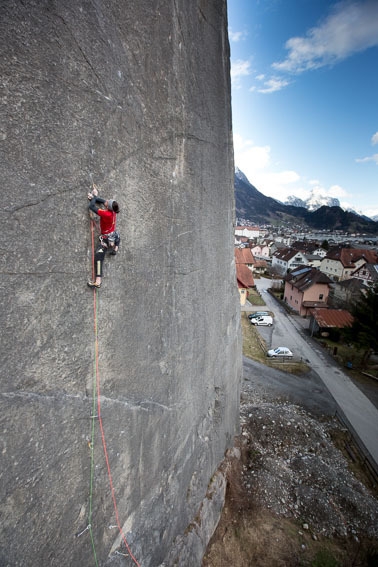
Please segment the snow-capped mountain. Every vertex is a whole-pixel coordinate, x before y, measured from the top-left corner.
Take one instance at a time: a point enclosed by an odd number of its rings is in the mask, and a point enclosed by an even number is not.
[[[303,200],[294,196],[289,196],[283,204],[299,207],[303,207],[310,211],[314,211],[318,209],[323,206],[333,207],[334,206],[340,207],[339,199],[320,195],[318,193],[312,192],[309,197],[305,200]]]
[[[237,167],[235,169],[235,177],[241,181],[245,183],[250,184],[249,180],[247,178],[243,172]]]
[[[291,206],[307,208],[306,202],[303,200],[297,197],[293,196],[289,196],[285,202],[284,200],[284,204],[287,205],[291,205]]]
[[[251,184],[244,173],[237,169],[234,178],[235,200],[235,210],[237,218],[248,219],[253,223],[275,224],[284,222],[307,226],[313,229],[342,230],[348,232],[356,232],[370,234],[378,234],[378,223],[353,212],[344,211],[338,204],[338,199],[331,199],[315,196],[316,198],[304,201],[299,199],[294,202],[293,196],[290,204],[285,204],[277,200],[262,194]],[[312,207],[316,201],[317,205],[315,210],[309,210],[306,205],[309,200]]]

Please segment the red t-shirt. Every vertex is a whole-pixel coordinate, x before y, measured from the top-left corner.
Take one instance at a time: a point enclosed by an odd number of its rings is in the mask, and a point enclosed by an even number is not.
[[[100,230],[102,235],[110,234],[116,230],[116,213],[108,210],[98,209],[97,213],[100,217]]]

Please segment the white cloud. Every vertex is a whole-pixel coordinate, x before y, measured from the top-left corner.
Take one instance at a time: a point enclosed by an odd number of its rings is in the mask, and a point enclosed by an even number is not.
[[[372,136],[371,141],[372,145],[374,145],[378,144],[378,132],[377,132]]]
[[[270,162],[270,146],[258,146],[254,144],[253,140],[243,138],[240,134],[234,133],[233,140],[236,165],[248,176],[247,171],[244,171],[242,167],[247,167],[250,172],[266,167]]]
[[[238,60],[231,63],[231,78],[232,84],[234,88],[240,88],[240,81],[241,77],[251,75],[251,65],[250,61],[246,60]]]
[[[318,181],[316,184],[309,182],[309,185],[312,185],[311,189],[311,193],[316,196],[330,197],[339,199],[341,202],[341,199],[346,198],[350,196],[346,190],[339,185],[333,185],[326,187]]]
[[[246,31],[241,31],[233,32],[231,28],[229,28],[228,33],[230,41],[237,42],[244,40],[248,36],[248,32]]]
[[[233,137],[233,141],[234,149],[235,153],[240,152],[241,152],[245,149],[250,147],[253,146],[253,141],[248,139],[245,139],[240,135],[234,132]]]
[[[338,185],[333,185],[331,186],[330,186],[326,194],[331,197],[341,199],[349,196],[346,190],[342,187]]]
[[[295,171],[285,170],[277,172],[272,171],[271,158],[271,150],[270,146],[255,146],[251,140],[245,140],[239,135],[235,133],[234,140],[235,164],[247,177],[250,182],[263,194],[283,201],[288,195],[293,194],[293,190],[292,186],[300,180],[300,176]]]
[[[271,77],[271,78],[265,81],[264,83],[264,87],[262,88],[258,88],[252,87],[253,90],[257,90],[260,93],[264,94],[268,94],[282,90],[284,88],[290,84],[290,81],[289,81],[285,79],[275,77]]]
[[[293,37],[286,42],[285,46],[288,51],[288,56],[284,61],[273,63],[272,67],[283,72],[298,73],[332,64],[343,60],[355,53],[359,52],[378,45],[378,2],[374,0],[354,2],[354,1],[338,3],[333,11],[322,24],[309,30],[305,37]]]
[[[234,144],[235,164],[246,176],[250,182],[264,195],[269,196],[283,202],[290,196],[295,196],[304,200],[310,197],[311,194],[338,198],[343,207],[342,199],[351,198],[347,191],[341,186],[336,184],[326,187],[318,180],[314,179],[306,179],[295,171],[290,169],[276,170],[277,166],[272,163],[270,146],[256,146],[252,140],[245,140],[238,134],[234,134]]]
[[[354,160],[358,163],[374,162],[375,162],[376,165],[378,165],[378,154],[374,154],[374,155],[362,158],[357,158]]]
[[[364,214],[369,217],[371,218],[375,216],[378,216],[378,206],[377,208],[373,208],[365,209],[363,213]]]

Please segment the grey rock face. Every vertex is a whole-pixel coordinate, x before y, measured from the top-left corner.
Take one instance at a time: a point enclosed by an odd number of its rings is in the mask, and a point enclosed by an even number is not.
[[[239,312],[233,257],[233,167],[226,7],[224,0],[160,2],[152,7],[150,1],[28,0],[24,2],[2,1],[0,9],[2,95],[4,118],[0,121],[3,243],[1,256],[1,393],[2,463],[0,471],[0,565],[102,565],[114,561],[130,564],[118,529],[113,497],[117,504],[118,519],[136,560],[145,567],[158,565],[174,555],[174,543],[195,520],[211,479],[238,429],[239,386],[241,371]],[[93,181],[99,186],[101,195],[119,200],[118,228],[122,237],[119,255],[105,259],[103,287],[96,295],[85,286],[92,269],[92,242],[86,195]],[[113,494],[102,446],[105,437]],[[199,561],[197,541],[193,564]]]

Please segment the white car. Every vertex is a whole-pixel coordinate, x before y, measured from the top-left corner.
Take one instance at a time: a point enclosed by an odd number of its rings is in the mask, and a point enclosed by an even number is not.
[[[286,357],[291,358],[293,357],[293,353],[286,347],[277,347],[277,348],[269,350],[268,349],[267,356],[272,358],[277,357]]]
[[[270,316],[259,316],[261,317],[257,317],[253,318],[250,320],[251,324],[256,325],[262,325],[271,326],[273,323],[273,318]]]
[[[265,311],[259,311],[252,313],[248,315],[248,319],[251,320],[255,318],[265,316],[269,316],[269,312]]]

